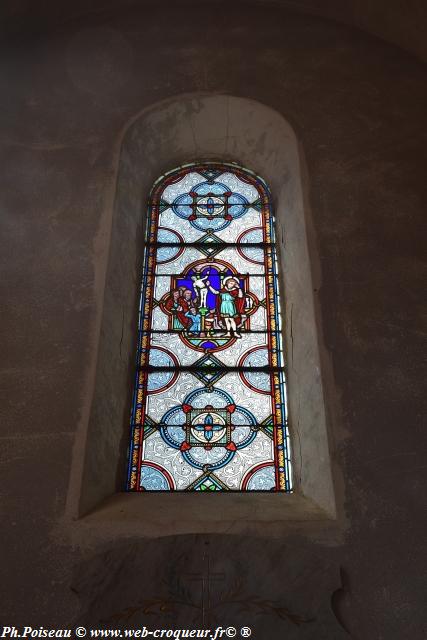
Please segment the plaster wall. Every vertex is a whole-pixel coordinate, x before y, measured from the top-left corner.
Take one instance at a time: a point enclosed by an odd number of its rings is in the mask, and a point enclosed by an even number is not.
[[[2,624],[62,624],[82,616],[95,625],[126,592],[122,605],[132,605],[129,589],[137,582],[139,590],[153,591],[142,571],[173,583],[173,567],[180,567],[176,552],[192,559],[203,541],[210,545],[212,560],[233,576],[240,575],[253,592],[268,600],[283,596],[298,611],[317,619],[315,626],[298,626],[273,614],[248,614],[260,637],[340,637],[339,620],[354,638],[423,638],[426,632],[425,516],[422,511],[425,493],[425,431],[422,424],[425,397],[420,356],[423,346],[423,290],[425,243],[426,80],[426,67],[398,49],[332,23],[276,10],[229,8],[212,14],[212,9],[171,6],[166,23],[162,11],[155,9],[113,15],[101,23],[96,17],[27,42],[10,45],[1,59],[0,188],[2,219],[2,454]],[[108,224],[113,210],[119,148],[123,130],[140,110],[182,93],[219,93],[245,97],[266,104],[290,122],[304,153],[307,199],[313,222],[310,239],[319,257],[319,278],[313,291],[320,313],[324,359],[335,389],[330,420],[334,458],[342,476],[339,540],[296,533],[277,542],[259,537],[212,536],[175,536],[153,546],[131,536],[90,540],[84,546],[72,539],[66,507],[75,434],[89,419],[110,241]],[[251,572],[248,553],[263,559]],[[334,567],[343,566],[341,591]]]
[[[401,47],[423,60],[427,61],[427,6],[424,0],[368,0],[251,0],[251,4],[259,4],[264,11],[270,11],[272,7],[278,6],[284,9],[312,14],[353,26]],[[153,4],[152,0],[74,0],[64,0],[60,2],[53,0],[36,1],[32,0],[3,0],[0,9],[0,34],[7,38],[14,37],[30,32],[44,33],[49,29],[92,15],[105,19],[115,11],[143,4],[148,8]],[[248,0],[234,0],[248,6]],[[212,0],[203,0],[203,2],[212,4]],[[216,11],[214,1],[212,11]]]

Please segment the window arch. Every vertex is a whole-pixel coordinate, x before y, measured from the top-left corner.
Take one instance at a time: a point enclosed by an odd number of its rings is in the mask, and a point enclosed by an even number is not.
[[[204,162],[185,165],[162,176],[154,185],[149,202],[140,307],[136,375],[131,417],[131,437],[128,476],[128,491],[288,491],[292,489],[280,301],[272,206],[268,188],[261,178],[233,163]]]

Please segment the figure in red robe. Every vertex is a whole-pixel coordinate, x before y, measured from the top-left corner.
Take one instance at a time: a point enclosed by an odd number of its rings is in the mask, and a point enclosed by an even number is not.
[[[191,301],[191,291],[187,289],[183,292],[179,289],[174,289],[164,304],[165,309],[171,313],[173,317],[173,329],[188,329],[191,325],[191,319],[185,316],[185,313],[189,311],[190,306],[187,292],[189,292]]]

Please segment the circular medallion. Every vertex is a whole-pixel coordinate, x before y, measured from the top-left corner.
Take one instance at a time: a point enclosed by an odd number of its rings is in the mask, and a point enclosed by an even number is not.
[[[269,395],[272,390],[270,373],[267,371],[262,371],[256,370],[252,371],[248,370],[241,371],[240,376],[245,385],[256,392]],[[269,366],[269,354],[266,346],[259,346],[251,349],[244,354],[240,360],[239,366],[249,368],[253,367],[257,369]]]
[[[264,242],[263,235],[263,231],[261,227],[257,227],[248,229],[241,234],[237,239],[238,247],[238,252],[248,261],[255,264],[264,264],[265,254],[263,248],[250,246],[246,247],[243,245],[248,244],[256,244]]]
[[[158,264],[165,264],[172,261],[181,255],[184,250],[184,240],[180,234],[168,228],[159,227],[158,231],[157,240],[160,243],[166,243],[174,246],[159,247],[157,250],[157,255],[156,259]]]
[[[165,469],[154,463],[146,462],[141,465],[140,482],[140,487],[142,490],[161,491],[168,491],[174,489],[174,484],[171,476]]]
[[[253,491],[270,491],[275,490],[276,486],[275,469],[273,462],[266,462],[268,463],[263,463],[251,469],[246,475],[242,482],[242,490]]]
[[[199,213],[203,216],[211,216],[213,217],[220,216],[224,213],[225,205],[224,200],[218,197],[212,196],[206,196],[197,199],[197,203],[196,208],[198,213]]]
[[[223,417],[219,415],[214,411],[205,410],[207,411],[200,413],[191,420],[191,433],[194,439],[204,444],[213,444],[221,440],[224,436],[227,426]]]
[[[178,195],[171,205],[175,214],[181,218],[188,220],[193,227],[202,231],[219,231],[226,228],[233,220],[245,214],[249,205],[247,200],[242,194],[231,192],[227,185],[217,182],[210,182],[206,181],[192,187],[191,191]]]
[[[254,440],[257,434],[256,419],[247,409],[235,405],[231,396],[223,390],[216,388],[211,391],[204,389],[197,389],[186,396],[182,405],[173,407],[167,411],[161,419],[159,432],[163,440],[170,446],[181,451],[181,455],[188,464],[197,469],[214,471],[226,465],[233,458],[237,451],[246,447]]]
[[[172,353],[161,347],[151,347],[149,355],[149,366],[166,368],[170,368],[170,370],[163,370],[149,373],[147,384],[147,393],[153,394],[162,392],[173,384],[176,380],[178,376],[177,368],[178,366],[178,361]]]

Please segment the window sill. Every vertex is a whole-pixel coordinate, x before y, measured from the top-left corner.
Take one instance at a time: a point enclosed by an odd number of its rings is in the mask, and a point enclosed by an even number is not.
[[[81,544],[86,543],[90,545],[94,538],[143,537],[158,537],[187,534],[242,534],[278,538],[287,533],[303,532],[307,535],[323,536],[327,530],[336,538],[337,530],[337,522],[335,518],[322,509],[311,500],[300,494],[270,493],[225,493],[209,494],[178,492],[174,493],[160,492],[162,493],[116,493],[87,515],[74,521],[73,531]]]

